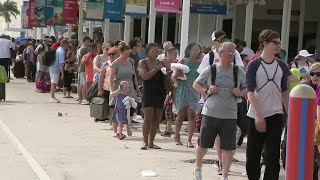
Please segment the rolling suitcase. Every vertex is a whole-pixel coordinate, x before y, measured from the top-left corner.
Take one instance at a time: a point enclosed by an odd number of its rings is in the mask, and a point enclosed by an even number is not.
[[[5,87],[5,83],[0,83],[0,101],[3,101],[1,100],[5,101],[6,95]]]
[[[22,60],[18,61],[16,61],[13,67],[13,71],[14,77],[19,79],[24,78],[25,74],[25,69],[24,64]]]
[[[103,121],[108,119],[109,103],[109,101],[103,97],[94,97],[91,102],[90,107],[90,116],[93,117],[95,122],[99,121]]]

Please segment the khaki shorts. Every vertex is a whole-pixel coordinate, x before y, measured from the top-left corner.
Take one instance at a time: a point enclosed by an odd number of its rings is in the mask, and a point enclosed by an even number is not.
[[[52,85],[53,84],[58,84],[59,80],[59,74],[54,74],[50,73],[50,77]]]

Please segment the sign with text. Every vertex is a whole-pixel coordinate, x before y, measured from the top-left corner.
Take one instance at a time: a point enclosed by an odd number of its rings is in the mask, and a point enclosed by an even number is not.
[[[34,18],[36,4],[35,0],[29,0],[29,7],[27,11],[28,17],[28,27],[30,28],[35,27],[35,16]]]
[[[158,12],[176,13],[179,13],[180,12],[179,7],[180,9],[180,0],[155,0],[155,10]]]
[[[86,3],[86,20],[93,21],[101,21],[103,20],[103,16],[104,10],[103,0],[88,0]]]
[[[147,8],[148,0],[127,0],[126,8],[126,12],[125,14],[129,16],[135,16],[140,17],[147,16]]]
[[[123,16],[123,4],[121,0],[105,0],[104,5],[104,18],[106,19],[110,19],[112,21],[118,21],[122,20]]]
[[[202,4],[191,4],[190,7],[190,13],[199,14],[209,14],[222,15],[226,15],[227,13],[227,6],[225,5],[218,5]]]
[[[78,19],[77,20],[78,9],[78,5],[77,0],[64,0],[63,5],[63,22],[66,24],[76,24]]]

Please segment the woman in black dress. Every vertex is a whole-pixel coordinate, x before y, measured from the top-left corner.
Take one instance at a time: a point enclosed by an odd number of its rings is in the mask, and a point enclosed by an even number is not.
[[[145,151],[147,148],[154,149],[161,149],[160,147],[154,144],[154,139],[156,134],[159,127],[159,124],[163,114],[163,108],[164,102],[166,95],[166,91],[164,85],[164,76],[162,72],[161,73],[161,68],[166,66],[162,62],[157,59],[157,57],[160,53],[160,49],[159,45],[154,43],[149,43],[146,48],[147,58],[139,62],[139,73],[143,81],[142,99],[142,103],[144,114],[143,132],[144,142],[144,146],[140,148]]]

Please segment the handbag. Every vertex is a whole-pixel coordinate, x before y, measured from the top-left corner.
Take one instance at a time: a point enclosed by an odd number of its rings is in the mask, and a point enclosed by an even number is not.
[[[4,66],[0,66],[0,83],[7,83],[8,79],[7,73]]]

